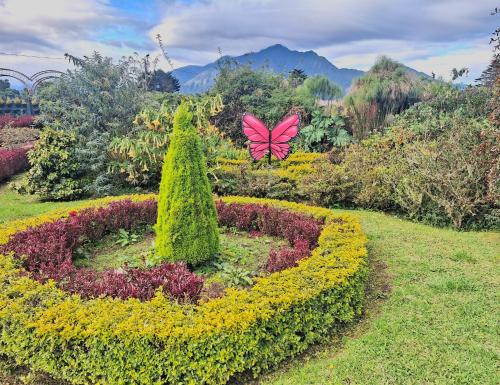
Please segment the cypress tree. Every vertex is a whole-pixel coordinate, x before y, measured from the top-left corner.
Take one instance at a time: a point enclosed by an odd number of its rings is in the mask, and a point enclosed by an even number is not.
[[[206,160],[203,153],[201,140],[192,122],[192,115],[189,111],[186,103],[181,103],[174,116],[174,125],[170,143],[163,165],[158,204],[158,216],[156,226],[156,262],[167,261],[184,261],[192,265],[196,265],[211,259],[219,250],[219,237],[216,211],[207,174]]]

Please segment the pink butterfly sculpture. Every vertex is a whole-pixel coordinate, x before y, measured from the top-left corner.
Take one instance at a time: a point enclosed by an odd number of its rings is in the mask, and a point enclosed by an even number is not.
[[[251,114],[244,113],[242,120],[243,131],[250,141],[249,148],[251,156],[255,160],[259,160],[267,154],[270,164],[271,158],[271,154],[280,160],[284,160],[288,155],[291,149],[288,143],[290,140],[297,136],[299,131],[300,117],[297,113],[283,119],[270,131],[262,121]]]

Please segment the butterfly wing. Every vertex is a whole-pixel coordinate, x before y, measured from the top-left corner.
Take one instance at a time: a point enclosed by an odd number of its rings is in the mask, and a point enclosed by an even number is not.
[[[249,147],[250,153],[253,159],[259,160],[263,157],[268,153],[270,149],[269,142],[269,131],[266,126],[262,121],[251,114],[245,113],[243,116],[242,121],[243,131],[244,133],[250,141],[250,145]]]
[[[249,146],[249,150],[251,155],[253,159],[258,160],[262,159],[265,155],[269,153],[269,143],[263,143],[265,144],[251,142]]]
[[[299,131],[300,117],[298,114],[294,114],[280,121],[271,132],[271,152],[280,160],[285,159],[288,155],[291,149],[288,143],[290,140],[297,136]]]
[[[284,160],[288,155],[291,149],[289,144],[285,143],[281,143],[277,144],[272,143],[271,146],[271,151],[274,156],[280,160]]]

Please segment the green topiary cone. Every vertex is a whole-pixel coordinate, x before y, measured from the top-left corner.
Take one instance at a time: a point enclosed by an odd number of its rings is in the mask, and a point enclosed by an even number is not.
[[[202,151],[201,139],[192,123],[192,116],[186,104],[182,103],[178,108],[175,114],[173,131],[169,147],[163,165],[158,204],[158,215],[156,227],[156,262],[169,261],[184,261],[192,265],[197,265],[214,257],[219,252],[219,237],[216,210],[207,174],[206,160]]]

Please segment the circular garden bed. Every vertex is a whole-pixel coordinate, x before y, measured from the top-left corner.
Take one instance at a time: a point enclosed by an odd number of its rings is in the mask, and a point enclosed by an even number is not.
[[[79,384],[223,384],[236,375],[246,372],[256,374],[302,351],[340,324],[350,321],[361,311],[366,273],[365,239],[356,220],[348,215],[336,215],[330,210],[281,201],[234,197],[225,198],[216,202],[219,225],[230,232],[248,232],[252,237],[265,236],[285,239],[288,244],[274,249],[257,264],[258,270],[242,279],[249,285],[243,290],[231,286],[241,286],[217,279],[226,268],[223,249],[218,263],[208,266],[190,266],[179,262],[148,266],[147,254],[136,261],[140,263],[99,269],[77,261],[95,245],[120,232],[124,243],[130,243],[130,237],[151,226],[156,221],[156,202],[153,196],[134,196],[125,198],[95,200],[92,207],[82,207],[12,223],[0,228],[0,322],[0,353],[15,358],[18,362]]]

